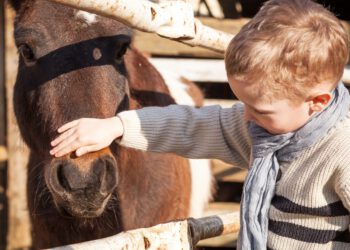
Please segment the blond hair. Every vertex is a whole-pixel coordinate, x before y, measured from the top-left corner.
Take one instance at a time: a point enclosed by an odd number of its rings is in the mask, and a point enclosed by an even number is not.
[[[348,58],[349,43],[347,35],[339,20],[329,11],[322,6],[310,0],[272,0],[266,2],[254,18],[244,26],[238,34],[231,41],[226,51],[225,60],[227,74],[237,80],[258,83],[257,87],[259,91],[268,97],[286,97],[290,99],[296,99],[307,98],[309,89],[321,83],[329,83],[334,87],[341,78]]]

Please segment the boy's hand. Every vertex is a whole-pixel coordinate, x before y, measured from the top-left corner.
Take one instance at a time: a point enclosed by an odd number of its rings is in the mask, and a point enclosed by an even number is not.
[[[82,155],[93,151],[97,151],[110,145],[113,140],[123,135],[123,125],[119,117],[115,116],[115,117],[104,119],[100,119],[84,118],[80,119],[67,123],[58,129],[58,131],[60,134],[56,139],[51,142],[51,144],[54,148],[50,152],[50,154],[56,156],[54,157],[59,157],[74,151],[77,156],[81,156]]]

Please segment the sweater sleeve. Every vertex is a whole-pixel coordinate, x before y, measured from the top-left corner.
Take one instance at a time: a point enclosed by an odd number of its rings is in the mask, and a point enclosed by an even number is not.
[[[189,158],[213,158],[222,160],[240,167],[248,168],[250,153],[250,145],[251,145],[246,122],[243,118],[243,106],[240,102],[229,108],[222,108],[218,105],[214,106],[208,106],[201,108],[194,108],[189,106],[179,105],[172,105],[165,107],[149,107],[137,110],[123,112],[118,114],[122,121],[124,126],[124,134],[119,143],[123,146],[130,147],[142,150],[156,152],[171,152]]]

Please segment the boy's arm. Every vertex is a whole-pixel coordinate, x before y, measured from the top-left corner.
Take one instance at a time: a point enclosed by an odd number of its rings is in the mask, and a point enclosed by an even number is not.
[[[250,151],[250,141],[246,123],[243,118],[243,105],[238,103],[231,108],[222,108],[219,106],[208,106],[199,109],[187,106],[177,105],[173,105],[166,107],[150,107],[137,110],[123,112],[117,115],[121,118],[124,128],[124,133],[119,144],[125,146],[148,151],[159,152],[171,152],[189,158],[216,158],[241,167],[248,167]]]

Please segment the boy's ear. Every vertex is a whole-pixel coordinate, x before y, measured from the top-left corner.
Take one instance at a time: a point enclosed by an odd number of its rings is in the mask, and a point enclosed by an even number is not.
[[[321,111],[328,105],[332,98],[332,94],[329,92],[324,92],[326,93],[319,94],[313,97],[310,102],[310,109],[315,112],[317,112]]]
[[[19,11],[20,8],[22,3],[25,1],[23,0],[7,0],[7,1],[10,5],[16,12]]]

